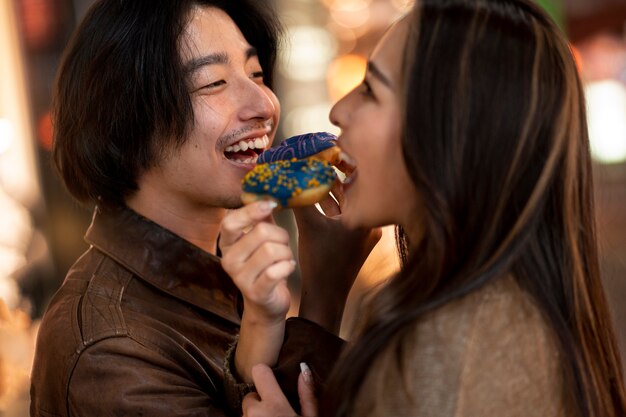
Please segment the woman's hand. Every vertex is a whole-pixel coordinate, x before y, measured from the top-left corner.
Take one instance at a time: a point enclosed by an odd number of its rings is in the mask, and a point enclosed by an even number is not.
[[[333,197],[329,195],[320,204],[324,214],[312,206],[294,210],[299,233],[298,250],[302,284],[302,291],[299,316],[317,323],[332,333],[338,334],[347,297],[361,267],[383,234],[381,229],[365,229],[349,230],[341,224],[341,206],[343,202],[343,195],[341,184],[337,181],[332,190]]]
[[[269,201],[261,201],[230,212],[224,219],[221,226],[220,247],[222,254],[222,266],[243,294],[244,308],[234,360],[236,371],[243,380],[249,383],[252,379],[251,370],[253,366],[260,363],[270,365],[276,364],[284,336],[285,318],[289,308],[291,296],[287,284],[288,276],[295,270],[295,263],[289,244],[289,236],[287,232],[273,223],[271,213],[276,204]]]
[[[244,417],[291,417],[296,416],[296,413],[291,407],[287,399],[280,388],[271,369],[264,365],[257,365],[252,370],[252,375],[257,392],[248,394],[244,399],[242,405]],[[317,399],[316,399],[311,375],[306,365],[298,378],[298,390],[302,412],[302,417],[316,417],[318,413]]]

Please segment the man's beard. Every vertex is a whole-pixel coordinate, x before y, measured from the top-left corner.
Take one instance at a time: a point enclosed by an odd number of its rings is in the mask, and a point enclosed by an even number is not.
[[[222,207],[228,209],[236,209],[240,208],[244,205],[243,204],[239,195],[235,196],[231,196],[225,199],[223,203]]]

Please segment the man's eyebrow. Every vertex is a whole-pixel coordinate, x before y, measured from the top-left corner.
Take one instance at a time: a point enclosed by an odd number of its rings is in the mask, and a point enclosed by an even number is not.
[[[220,52],[221,53],[216,53],[194,58],[185,63],[184,68],[184,72],[187,74],[191,74],[203,67],[208,65],[225,64],[229,64],[229,58],[227,54]],[[246,60],[258,56],[258,52],[256,48],[251,47],[246,50],[245,57],[246,55]]]
[[[208,65],[225,64],[229,63],[229,58],[227,54],[223,53],[215,53],[207,55],[194,58],[186,62],[183,67],[186,74],[191,74],[203,67]]]
[[[257,57],[258,56],[258,52],[256,48],[254,47],[249,47],[246,52],[246,60],[247,60],[253,57]]]
[[[367,65],[367,71],[389,88],[392,88],[392,83],[383,73],[373,62],[369,61]]]

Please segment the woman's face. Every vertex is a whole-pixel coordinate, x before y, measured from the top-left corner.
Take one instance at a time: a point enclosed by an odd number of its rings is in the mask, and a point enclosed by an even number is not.
[[[406,168],[402,155],[401,141],[402,123],[402,102],[404,83],[402,77],[402,67],[403,53],[409,21],[405,18],[394,25],[383,37],[370,57],[367,70],[363,83],[336,104],[331,111],[330,120],[342,130],[338,143],[354,170],[346,179],[344,186],[345,201],[342,210],[343,223],[350,227],[374,227],[392,224],[399,224],[407,228],[407,220],[414,219],[417,202],[417,195]]]

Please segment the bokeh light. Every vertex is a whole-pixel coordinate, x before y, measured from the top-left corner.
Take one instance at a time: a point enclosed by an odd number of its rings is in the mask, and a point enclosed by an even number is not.
[[[370,18],[370,5],[371,1],[361,0],[348,0],[344,1],[335,1],[330,7],[330,17],[338,24],[350,28],[357,28],[366,24]]]
[[[391,0],[391,4],[398,10],[402,12],[408,12],[413,6],[415,2],[415,0]]]
[[[592,155],[598,162],[612,164],[626,161],[626,85],[614,80],[604,80],[587,84],[586,91],[589,128]]]
[[[300,81],[311,81],[319,79],[323,76],[330,61],[336,53],[337,47],[336,41],[327,30],[318,27],[302,25],[293,27],[288,30],[289,47],[284,49],[281,58],[281,63],[280,68],[288,78]]]
[[[330,123],[329,114],[331,107],[331,103],[320,103],[315,105],[299,107],[293,109],[285,116],[283,128],[287,138],[288,137],[309,132],[322,131],[326,131],[335,134],[339,134],[339,129]]]
[[[366,69],[367,61],[364,56],[356,54],[348,54],[339,57],[332,62],[328,69],[327,78],[329,92],[329,96],[332,102],[335,102],[347,94],[358,85],[362,82]]]
[[[0,118],[0,155],[6,152],[11,146],[14,140],[14,127],[11,121],[5,118]]]

